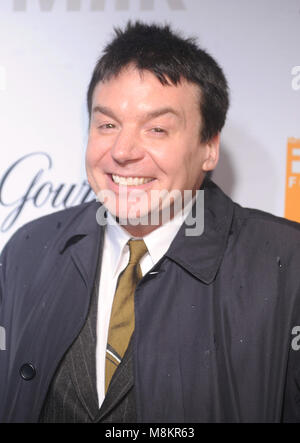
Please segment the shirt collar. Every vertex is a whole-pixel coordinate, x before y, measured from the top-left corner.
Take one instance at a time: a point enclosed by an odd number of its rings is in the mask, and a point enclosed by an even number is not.
[[[156,264],[167,251],[191,209],[195,199],[195,198],[185,205],[184,210],[179,212],[169,221],[160,226],[149,234],[143,237],[143,239],[146,245],[153,264]],[[132,238],[137,238],[128,233],[121,225],[117,223],[114,217],[107,210],[107,218],[106,237],[107,245],[110,251],[111,263],[114,277],[121,259],[122,254],[127,243]]]
[[[106,213],[107,220],[106,218],[107,223],[106,228],[106,237],[105,241],[107,242],[107,246],[109,249],[111,260],[111,264],[114,277],[117,270],[121,257],[123,251],[126,244],[133,237],[118,223],[108,210]]]

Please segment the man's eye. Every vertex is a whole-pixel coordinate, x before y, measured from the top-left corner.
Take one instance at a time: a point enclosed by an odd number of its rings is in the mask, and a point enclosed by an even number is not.
[[[106,123],[108,124],[103,124],[99,126],[99,129],[114,129],[115,127],[115,125],[110,123]]]
[[[153,132],[158,133],[163,133],[167,132],[163,129],[159,127],[156,127],[152,129]]]

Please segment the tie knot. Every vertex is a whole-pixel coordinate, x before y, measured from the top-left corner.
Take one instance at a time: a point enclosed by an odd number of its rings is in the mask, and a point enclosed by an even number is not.
[[[129,262],[131,264],[137,264],[146,253],[147,251],[147,247],[143,240],[129,240],[128,243],[130,251],[130,255]]]

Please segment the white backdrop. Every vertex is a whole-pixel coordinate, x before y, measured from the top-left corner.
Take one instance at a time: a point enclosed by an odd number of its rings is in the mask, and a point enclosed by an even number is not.
[[[287,141],[289,137],[300,138],[300,31],[300,0],[35,0],[0,0],[0,140],[1,152],[0,175],[0,250],[16,229],[28,221],[50,212],[93,198],[85,181],[84,154],[87,138],[86,92],[92,71],[104,45],[111,37],[113,26],[124,25],[128,19],[139,19],[149,22],[168,22],[188,36],[197,36],[201,46],[213,55],[223,67],[231,88],[231,107],[223,134],[221,162],[214,174],[214,179],[235,200],[245,206],[254,207],[284,216]]]

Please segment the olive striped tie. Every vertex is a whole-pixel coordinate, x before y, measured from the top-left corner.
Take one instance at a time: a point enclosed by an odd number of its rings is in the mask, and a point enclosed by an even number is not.
[[[105,392],[107,392],[108,387],[115,371],[122,359],[128,346],[132,334],[134,329],[134,294],[137,283],[142,278],[142,274],[139,262],[148,250],[143,240],[129,240],[128,244],[130,251],[130,256],[128,265],[119,277],[116,291],[114,297],[111,314],[108,334],[108,338],[106,354],[105,379]]]

